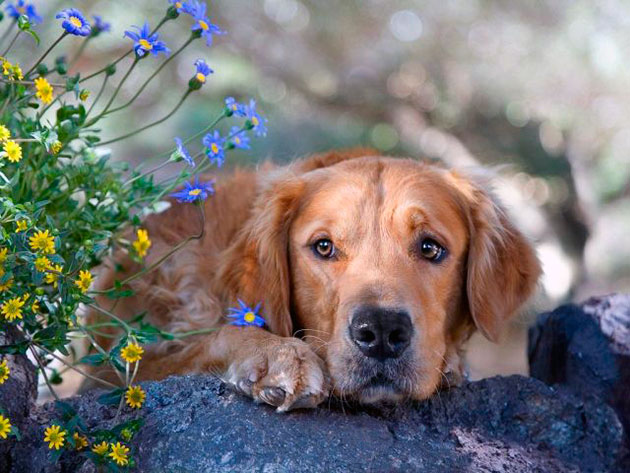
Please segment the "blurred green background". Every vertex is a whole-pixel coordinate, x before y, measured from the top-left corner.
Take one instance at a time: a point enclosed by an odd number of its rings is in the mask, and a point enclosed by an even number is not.
[[[208,3],[210,18],[228,32],[208,48],[199,40],[160,74],[128,112],[113,115],[107,123],[106,140],[153,120],[168,112],[184,91],[196,58],[205,58],[216,73],[171,121],[112,147],[115,158],[137,163],[172,146],[172,136],[186,136],[201,129],[221,110],[223,96],[255,97],[269,120],[269,137],[255,140],[251,151],[230,156],[228,165],[244,165],[267,158],[285,162],[305,154],[328,149],[360,145],[377,147],[384,154],[436,159],[457,167],[508,165],[497,169],[496,190],[522,228],[536,243],[545,272],[535,310],[545,309],[569,299],[580,300],[594,294],[630,290],[630,70],[630,1],[538,0],[509,2],[497,0],[388,1],[382,0],[225,0]],[[122,38],[124,30],[148,20],[154,26],[164,14],[167,1],[105,1],[34,1],[45,22],[37,27],[45,41],[54,39],[61,29],[52,17],[60,8],[75,6],[87,14],[99,14],[112,24],[112,31],[95,39],[74,69],[90,73],[129,48],[130,41]],[[160,34],[173,51],[187,39],[190,21],[181,18],[166,25]],[[119,102],[128,99],[161,59],[149,58],[142,62],[124,88]],[[35,51],[29,38],[22,38],[17,53],[27,65]],[[78,38],[64,39],[69,57],[80,45]],[[122,62],[115,77],[121,77],[128,63]]]

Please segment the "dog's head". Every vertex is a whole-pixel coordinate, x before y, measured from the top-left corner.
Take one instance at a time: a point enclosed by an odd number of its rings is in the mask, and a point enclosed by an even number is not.
[[[269,329],[282,336],[300,335],[327,363],[335,394],[364,402],[427,398],[437,389],[462,344],[476,327],[488,338],[495,341],[503,324],[531,294],[541,271],[532,248],[485,189],[471,179],[439,167],[410,160],[376,157],[354,157],[345,153],[314,157],[281,170],[262,186],[251,220],[230,249],[222,278],[233,293],[253,304],[262,300]]]

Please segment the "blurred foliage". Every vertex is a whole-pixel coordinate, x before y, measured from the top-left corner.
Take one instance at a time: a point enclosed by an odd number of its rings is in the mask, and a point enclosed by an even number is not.
[[[216,45],[209,63],[218,70],[210,86],[172,123],[173,133],[149,132],[117,149],[115,154],[134,158],[163,148],[166,136],[183,131],[222,107],[213,97],[246,92],[262,98],[262,108],[276,124],[257,159],[289,160],[306,153],[344,146],[371,145],[387,153],[436,158],[455,166],[508,164],[499,193],[522,220],[521,225],[539,244],[548,274],[544,285],[556,300],[596,291],[630,289],[630,244],[618,245],[619,238],[630,233],[630,125],[628,84],[629,3],[621,1],[549,0],[530,2],[472,1],[294,0],[222,0],[212,4],[211,12],[230,34],[231,41]],[[85,57],[77,67],[119,55],[120,20],[139,25],[147,14],[158,14],[159,2],[78,1],[86,10],[113,18],[113,34]],[[177,66],[152,85],[134,111],[108,125],[114,134],[149,115],[159,115],[177,100],[170,93],[187,80],[185,67],[198,52],[193,46],[175,62]],[[238,153],[235,162],[246,164],[253,159]],[[129,97],[134,77],[122,93]],[[37,33],[44,38],[51,33],[42,27]],[[552,280],[565,282],[551,288]],[[52,10],[63,2],[50,2]],[[134,79],[142,80],[142,69]]]

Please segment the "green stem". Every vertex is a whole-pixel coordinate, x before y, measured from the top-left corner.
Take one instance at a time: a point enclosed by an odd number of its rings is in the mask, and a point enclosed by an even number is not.
[[[68,32],[64,31],[60,36],[44,53],[28,71],[27,73],[26,71],[25,77],[28,77],[46,57],[59,43],[60,41],[68,35]]]
[[[32,344],[29,344],[28,346],[40,369],[44,378],[45,382],[54,398],[58,401],[60,400],[59,396],[58,396],[53,388],[47,375],[45,369],[45,367],[42,362]]]
[[[220,328],[217,327],[213,328],[201,329],[197,330],[179,333],[169,333],[169,335],[172,335],[175,339],[179,339],[191,336],[209,333],[219,330],[219,329]]]
[[[7,48],[2,54],[3,57],[5,57],[8,53],[17,39],[21,32],[19,29],[9,44]]]
[[[91,303],[86,305],[112,318],[121,324],[123,327],[127,332],[131,332],[133,329],[131,326],[114,314],[107,310],[102,308],[96,303]]]
[[[154,168],[149,170],[130,179],[123,184],[123,187],[127,186],[139,179],[140,179],[156,172],[174,161],[168,160],[155,167]]]
[[[88,36],[82,43],[81,45],[70,62],[68,66],[68,71],[74,66],[84,51],[89,41],[93,38],[92,36]]]
[[[86,115],[86,117],[90,115],[96,105],[100,99],[105,89],[108,80],[110,76],[109,75],[105,75],[101,86],[98,93],[88,111]]]
[[[116,65],[117,64],[131,53],[133,52],[133,49],[130,49],[113,62],[109,64],[101,69],[95,72],[90,75],[80,79],[79,83],[81,83],[90,79],[104,72],[109,68]]]
[[[87,378],[91,379],[104,385],[113,388],[117,388],[118,386],[106,381],[91,375],[87,373],[81,369],[65,361],[63,358],[56,355],[53,352],[42,346],[37,344],[33,344],[37,347],[47,353],[54,358],[59,361],[63,364],[69,369],[79,373]]]
[[[139,57],[136,57],[126,73],[120,82],[112,95],[104,108],[99,115],[86,124],[85,127],[89,127],[95,123],[107,113],[107,111],[112,104],[120,90],[122,86],[128,78],[130,74],[133,70],[139,61]]]
[[[133,48],[126,52],[116,60],[112,63],[84,78],[79,81],[80,83],[88,80],[106,71],[110,66],[115,65],[127,56],[134,51]],[[153,34],[159,30],[163,24],[170,19],[166,16],[161,20],[156,27],[150,34]]]
[[[223,111],[214,121],[200,131],[184,140],[183,140],[182,144],[185,145],[189,143],[193,140],[204,134],[211,129],[217,125],[222,119],[226,118],[225,111]],[[163,157],[172,154],[174,148],[170,148],[170,150],[157,155],[146,160],[149,161]]]
[[[134,131],[116,138],[98,144],[98,146],[103,146],[109,144],[128,138],[144,131],[147,129],[162,123],[172,116],[181,106],[188,96],[192,91],[191,89],[188,89],[173,109],[166,115],[160,119],[153,122]]]
[[[9,36],[13,29],[17,24],[17,20],[13,20],[11,24],[3,34],[1,38],[0,39],[0,44],[4,43],[4,42],[8,36]]]
[[[110,114],[116,112],[125,108],[132,104],[143,91],[146,87],[160,72],[163,68],[192,42],[197,37],[192,36],[175,52],[168,57],[153,73],[143,84],[140,88],[131,99],[124,104],[109,111],[107,114]]]
[[[49,109],[57,102],[58,102],[65,92],[60,93],[62,94],[57,95],[51,103],[46,106],[38,113],[36,117],[36,121],[39,122],[41,118],[45,113],[48,109]]]
[[[156,262],[133,275],[121,281],[119,287],[122,287],[139,278],[151,272],[157,268],[172,255],[188,244],[191,240],[198,240],[204,237],[205,231],[205,209],[202,202],[198,207],[200,211],[201,221],[201,230],[199,234],[190,236],[183,240],[159,258]],[[116,288],[110,288],[110,289],[98,291],[90,291],[91,294],[107,294]],[[105,311],[100,306],[97,310]],[[113,316],[114,315],[106,311],[107,315]],[[121,320],[114,316],[114,318],[119,321]]]
[[[18,80],[10,80],[0,79],[0,82],[7,83],[11,83],[27,85],[34,85],[35,83],[34,81]],[[67,84],[49,83],[51,86],[56,87],[65,88]]]

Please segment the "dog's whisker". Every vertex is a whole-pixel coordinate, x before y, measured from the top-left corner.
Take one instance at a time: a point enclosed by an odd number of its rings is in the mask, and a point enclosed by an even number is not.
[[[304,332],[318,332],[322,334],[330,336],[332,334],[331,333],[326,331],[315,329],[306,328],[302,328],[294,332],[292,336],[297,337],[299,333]]]

